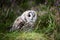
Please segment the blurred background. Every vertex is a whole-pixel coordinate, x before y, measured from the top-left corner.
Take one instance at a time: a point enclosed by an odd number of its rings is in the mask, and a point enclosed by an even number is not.
[[[0,40],[60,40],[60,0],[0,0]],[[18,31],[13,32],[9,32],[9,28],[13,23],[15,19],[19,16],[25,11],[27,10],[36,10],[38,15],[38,16],[34,30],[31,30],[34,32],[27,32],[29,33],[21,32],[16,32]]]

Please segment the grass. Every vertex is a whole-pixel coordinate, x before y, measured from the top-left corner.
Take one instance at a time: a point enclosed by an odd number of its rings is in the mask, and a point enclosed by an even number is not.
[[[2,38],[2,40],[43,40],[47,40],[47,37],[43,34],[41,34],[33,32],[29,32],[25,33],[26,32],[21,33],[17,32],[12,32],[14,33],[9,33]],[[12,37],[12,35],[13,35],[13,36]],[[8,39],[6,39],[6,38],[7,38]]]
[[[18,15],[17,16],[14,10],[12,13],[10,8],[9,12],[8,16],[9,15],[7,19],[5,19],[5,23],[4,24],[4,19],[3,21],[5,15],[3,15],[1,17],[0,17],[2,21],[0,24],[1,29],[0,30],[0,40],[53,40],[55,38],[50,36],[54,36],[54,34],[53,34],[56,27],[55,18],[55,14],[54,16],[55,11],[51,12],[53,11],[50,11],[50,7],[45,5],[40,5],[38,6],[39,10],[38,13],[37,11],[38,17],[36,23],[35,27],[34,25],[35,29],[31,32],[26,32],[28,33],[24,32],[19,32],[17,31],[13,32],[9,32],[5,29],[8,27],[10,27],[8,26],[12,24],[14,20]],[[6,12],[1,13],[4,14]],[[3,20],[2,18],[1,18],[3,16]],[[6,11],[7,13],[7,10]],[[1,32],[1,30],[2,30],[2,31]]]

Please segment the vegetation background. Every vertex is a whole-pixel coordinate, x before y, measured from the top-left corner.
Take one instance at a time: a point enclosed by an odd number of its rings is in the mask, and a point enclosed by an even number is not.
[[[0,40],[60,40],[60,0],[0,0]],[[36,10],[38,15],[38,17],[36,23],[34,31],[33,29],[32,32],[26,32],[28,33],[23,32],[19,32],[17,31],[13,32],[9,32],[9,28],[13,23],[15,19],[19,16],[25,11],[27,10]]]

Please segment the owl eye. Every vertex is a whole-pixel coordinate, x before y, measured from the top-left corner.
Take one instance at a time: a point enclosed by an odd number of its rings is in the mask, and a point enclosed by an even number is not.
[[[28,14],[28,18],[29,17],[32,15]]]

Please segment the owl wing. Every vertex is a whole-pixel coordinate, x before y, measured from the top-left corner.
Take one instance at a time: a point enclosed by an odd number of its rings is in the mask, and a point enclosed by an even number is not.
[[[17,18],[14,23],[11,29],[10,30],[10,31],[14,31],[20,29],[24,26],[25,22],[20,18]]]

